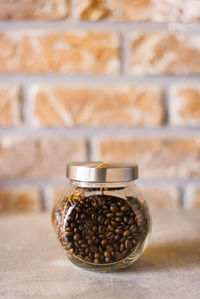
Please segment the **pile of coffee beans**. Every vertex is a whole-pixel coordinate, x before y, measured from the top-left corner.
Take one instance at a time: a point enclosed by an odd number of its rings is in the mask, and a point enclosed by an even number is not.
[[[102,194],[83,197],[73,203],[68,200],[63,201],[63,206],[61,210],[57,211],[61,220],[62,221],[57,221],[56,231],[62,245],[70,256],[75,256],[87,262],[97,264],[104,264],[117,262],[129,256],[137,245],[146,235],[147,220],[144,215],[141,205],[137,199],[133,197],[130,197],[126,200],[113,196]]]

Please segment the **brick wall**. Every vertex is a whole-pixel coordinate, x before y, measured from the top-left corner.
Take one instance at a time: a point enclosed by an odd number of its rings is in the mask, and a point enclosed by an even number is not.
[[[136,161],[140,166],[140,183],[151,206],[166,208],[184,208],[200,207],[200,34],[200,0],[161,1],[127,0],[70,0],[25,0],[11,1],[0,0],[0,164],[0,212],[25,211],[37,211],[50,208],[59,188],[65,183],[65,166],[67,162],[77,160]]]

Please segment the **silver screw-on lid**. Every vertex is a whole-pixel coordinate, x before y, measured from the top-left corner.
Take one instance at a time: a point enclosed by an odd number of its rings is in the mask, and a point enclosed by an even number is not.
[[[89,182],[97,182],[101,183],[106,182],[122,182],[134,180],[138,178],[138,165],[131,163],[117,163],[97,162],[75,162],[67,165],[67,170],[66,175],[69,179],[78,181]]]

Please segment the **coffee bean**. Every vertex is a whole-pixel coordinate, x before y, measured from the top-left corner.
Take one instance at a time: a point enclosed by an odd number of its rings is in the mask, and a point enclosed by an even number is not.
[[[137,226],[135,225],[131,225],[130,227],[130,231],[133,233],[137,231]]]
[[[91,245],[93,242],[91,239],[88,239],[88,245]]]
[[[113,251],[113,247],[111,245],[107,245],[106,247],[106,251],[110,252]]]
[[[59,208],[56,212],[61,221],[57,223],[56,229],[58,237],[62,244],[62,245],[71,257],[77,257],[89,263],[98,264],[103,264],[117,262],[125,258],[131,253],[132,253],[140,240],[145,236],[147,231],[148,221],[144,215],[140,204],[135,203],[139,201],[132,197],[127,198],[134,208],[131,207],[124,199],[102,194],[103,195],[93,195],[80,199],[77,204],[63,203],[63,208]],[[63,225],[63,219],[67,218],[64,227]],[[71,209],[70,213],[68,212],[70,207]]]
[[[71,248],[72,249],[68,250],[68,254],[71,255],[73,254],[74,250]]]
[[[71,231],[66,231],[66,236],[68,237],[69,236],[73,236],[75,234]]]
[[[123,219],[125,223],[128,223],[129,221],[129,219],[126,215]]]
[[[113,213],[107,213],[106,216],[107,217],[109,218],[114,217],[115,214]]]
[[[89,219],[86,220],[86,225],[88,226],[92,226],[93,225],[93,221]]]
[[[106,236],[106,237],[108,240],[113,238],[114,236],[113,231],[112,233],[111,231],[107,233]]]
[[[122,219],[123,218],[117,217],[116,216],[115,221],[120,222]]]
[[[117,228],[116,230],[115,228],[115,233],[117,234],[121,234],[119,235],[123,234],[123,230],[119,228]]]
[[[117,226],[118,225],[117,222],[113,221],[111,221],[111,223],[113,226]]]
[[[110,258],[110,253],[107,251],[105,251],[104,254],[104,256]]]
[[[116,215],[118,217],[123,217],[124,215],[125,214],[121,212],[117,212]]]
[[[108,229],[113,232],[115,229],[112,225],[108,225]]]
[[[80,239],[80,235],[79,234],[75,234],[74,236],[74,240],[77,241]]]
[[[113,212],[118,212],[119,210],[119,208],[115,205],[111,205],[110,209],[112,213]]]
[[[127,237],[128,236],[132,233],[128,230],[126,230],[125,232],[124,230],[123,236]]]
[[[116,252],[116,260],[119,261],[123,259],[123,255],[119,252]]]
[[[92,259],[89,257],[87,256],[83,259],[87,262],[92,262]]]
[[[121,243],[125,241],[126,239],[127,238],[123,236],[120,240]]]
[[[124,211],[129,211],[130,210],[130,206],[126,205],[122,205],[124,206],[121,206],[121,211],[126,212]]]
[[[103,246],[106,246],[107,242],[108,243],[106,239],[103,239],[101,242],[102,247]]]
[[[107,211],[108,207],[107,205],[103,205],[102,207],[105,211],[106,209]]]
[[[99,264],[100,262],[100,260],[96,258],[95,257],[94,262],[95,264]]]
[[[132,245],[131,243],[133,243],[131,241],[127,240],[126,239],[125,244],[126,249],[130,249]]]

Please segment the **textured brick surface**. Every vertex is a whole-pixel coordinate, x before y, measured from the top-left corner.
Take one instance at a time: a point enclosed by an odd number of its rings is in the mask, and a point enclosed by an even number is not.
[[[31,72],[35,73],[40,72],[65,72],[88,73],[105,73],[109,74],[118,72],[120,63],[119,60],[119,42],[118,35],[107,32],[87,31],[65,32],[59,31],[55,32],[51,31],[46,32],[37,30],[33,31],[20,31],[0,33],[0,46],[1,50],[0,55],[0,72]]]
[[[19,124],[20,120],[20,93],[19,87],[6,84],[8,85],[0,85],[0,126],[8,126],[15,125]]]
[[[185,201],[184,203],[185,207],[190,208],[200,208],[200,186],[198,185],[191,185],[187,187],[186,192]]]
[[[144,185],[143,184],[142,189],[144,196],[145,199],[148,204],[150,209],[156,208],[171,209],[175,209],[179,207],[180,206],[179,202],[180,196],[178,189],[174,186],[165,186],[167,185],[160,186]]]
[[[183,85],[181,86],[177,86],[173,88],[172,89],[170,95],[170,115],[171,123],[175,125],[192,126],[196,126],[200,125],[200,85],[198,86],[188,86]]]
[[[15,188],[1,188],[0,191],[0,213],[17,212],[37,212],[41,210],[41,195],[38,189],[31,187],[19,187]]]
[[[0,166],[0,186],[16,186],[3,193],[4,210],[14,211],[18,201],[10,200],[14,196],[16,187],[27,185],[40,189],[44,192],[43,205],[47,210],[52,205],[54,188],[50,186],[62,184],[67,162],[79,160],[133,161],[139,164],[141,178],[146,177],[144,189],[147,194],[150,206],[174,209],[184,204],[186,207],[199,206],[197,187],[190,184],[196,184],[200,175],[200,86],[198,81],[200,73],[200,0],[161,0],[34,0],[0,0]],[[23,205],[27,206],[28,199]]]
[[[139,86],[118,86],[114,85],[110,89],[110,85],[104,86],[84,86],[77,86],[71,87],[62,86],[50,87],[36,86],[32,88],[31,92],[34,103],[35,101],[34,118],[34,123],[37,125],[53,126],[51,125],[82,126],[131,125],[137,125],[152,126],[161,124],[163,119],[163,110],[160,89],[155,87]]]
[[[158,1],[152,0],[139,0],[141,1],[125,0],[121,1],[117,0],[77,0],[77,14],[83,19],[94,21],[107,18],[115,20],[147,21],[164,22],[191,22],[200,21],[200,4],[198,0],[181,0],[177,1],[167,0]]]
[[[103,137],[95,140],[93,144],[94,152],[94,159],[98,160],[115,161],[130,161],[138,163],[140,166],[140,172],[142,176],[152,177],[153,176],[178,176],[182,177],[189,176],[200,175],[200,147],[199,138],[161,138],[149,137],[145,138],[113,137]]]
[[[200,35],[195,35],[183,33],[178,33],[166,31],[157,31],[159,32],[153,31],[135,31],[131,36],[131,72],[135,74],[165,74],[170,73],[179,74],[183,74],[200,73]]]
[[[86,153],[85,142],[80,139],[82,138],[75,138],[77,139],[62,137],[53,137],[29,138],[24,136],[18,137],[7,136],[1,138],[0,147],[0,177],[8,178],[21,177],[65,177],[66,163],[75,160],[86,160]]]
[[[68,0],[13,0],[0,0],[0,19],[61,19],[67,16],[68,14]]]

